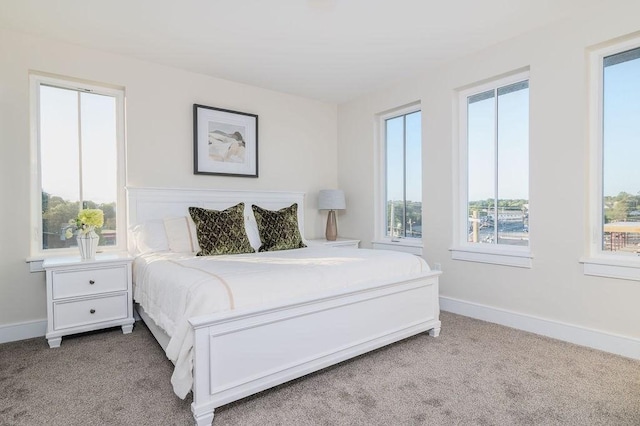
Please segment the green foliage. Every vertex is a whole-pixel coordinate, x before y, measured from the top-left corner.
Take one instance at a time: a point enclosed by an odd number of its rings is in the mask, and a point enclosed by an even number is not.
[[[69,220],[76,218],[79,211],[79,202],[71,202],[65,201],[58,197],[52,197],[50,200],[48,209],[44,211],[42,216],[43,218],[44,231],[48,233],[58,233],[62,228],[66,228]],[[56,199],[63,201],[61,202],[56,202]]]
[[[638,211],[638,207],[640,203],[640,195],[633,195],[625,192],[621,192],[615,196],[604,196],[604,215],[605,223],[623,221],[629,221],[631,212]]]
[[[48,210],[49,198],[50,197],[48,193],[43,191],[42,194],[42,212],[44,212]]]
[[[387,203],[387,231],[394,236],[403,236],[415,238],[420,238],[422,235],[422,202],[407,201],[406,204],[401,200],[389,200]]]
[[[75,219],[81,209],[79,201],[69,201],[57,196],[43,192],[42,195],[43,202],[42,206],[43,210],[42,214],[43,224],[43,248],[55,248],[68,247],[75,244],[75,239],[67,240],[64,236],[65,231],[68,226],[70,219]],[[116,230],[116,206],[115,202],[100,204],[90,201],[86,201],[82,203],[84,208],[96,208],[102,210],[104,214],[104,224],[101,230],[96,231],[101,237],[99,244],[104,244],[105,240],[101,235],[104,230]]]
[[[115,230],[116,226],[116,202],[101,204],[96,208],[100,208],[104,213],[104,217],[105,223],[104,221],[103,229]]]
[[[522,210],[524,207],[524,205],[529,203],[529,200],[521,199],[498,199],[498,208],[503,208],[509,210]],[[495,204],[495,199],[491,198],[485,200],[469,201],[469,210],[476,210],[480,211],[494,208]]]
[[[484,200],[470,201],[468,207],[468,213],[470,217],[475,210],[477,213],[477,218],[480,219],[487,217],[495,208],[495,200],[491,198]],[[525,214],[527,209],[525,206],[529,203],[529,200],[521,199],[499,199],[497,205],[499,211],[521,211]]]

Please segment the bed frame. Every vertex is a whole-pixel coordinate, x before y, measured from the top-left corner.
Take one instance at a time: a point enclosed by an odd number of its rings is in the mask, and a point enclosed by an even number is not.
[[[211,425],[215,408],[383,346],[425,331],[435,337],[439,335],[441,324],[439,319],[438,282],[439,271],[430,271],[404,281],[380,283],[375,286],[359,286],[333,293],[322,298],[298,300],[294,303],[263,306],[257,309],[244,309],[193,318],[189,321],[194,331],[193,400],[191,407],[196,425]],[[128,188],[128,225],[165,217],[187,215],[189,205],[220,210],[244,201],[247,215],[253,203],[269,209],[283,208],[297,201],[300,227],[304,232],[304,194],[299,192],[281,192]],[[169,338],[141,311],[141,315],[160,344],[165,348]]]

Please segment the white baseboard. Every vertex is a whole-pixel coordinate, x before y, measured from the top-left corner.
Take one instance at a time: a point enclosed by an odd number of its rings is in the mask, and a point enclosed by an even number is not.
[[[47,320],[36,320],[27,322],[14,324],[0,325],[0,344],[15,341],[38,337],[44,337],[46,332],[47,324]]]
[[[640,339],[622,336],[552,320],[541,318],[457,299],[440,296],[439,301],[441,310],[450,312],[502,325],[592,348],[640,360]],[[444,331],[447,324],[443,324]]]

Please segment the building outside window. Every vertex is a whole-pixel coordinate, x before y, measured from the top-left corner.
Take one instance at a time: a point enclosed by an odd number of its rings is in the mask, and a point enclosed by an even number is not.
[[[74,219],[82,208],[98,208],[104,212],[104,226],[96,232],[100,235],[99,245],[103,249],[124,248],[124,94],[122,90],[94,86],[61,79],[31,75],[33,151],[32,216],[35,234],[32,244],[32,255],[37,256],[44,253],[74,251],[77,244],[74,236],[69,237],[69,220]]]
[[[459,188],[457,212],[459,223],[452,252],[454,259],[467,260],[530,267],[529,232],[529,85],[528,72],[522,72],[462,91],[459,98],[460,120],[458,159]],[[493,253],[490,257],[473,253]]]
[[[405,239],[421,240],[422,236],[422,164],[421,111],[413,107],[382,116],[381,125],[383,132],[384,150],[384,231],[383,236],[390,240]]]

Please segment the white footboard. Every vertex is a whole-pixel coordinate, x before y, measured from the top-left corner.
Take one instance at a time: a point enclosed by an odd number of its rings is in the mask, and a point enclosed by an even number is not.
[[[194,355],[193,414],[198,425],[211,424],[216,406],[217,407],[410,336],[426,331],[436,337],[440,330],[438,294],[438,272],[434,271],[411,280],[347,292],[320,299],[271,308],[197,318],[190,320],[195,332]]]

